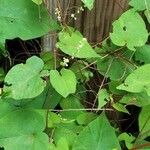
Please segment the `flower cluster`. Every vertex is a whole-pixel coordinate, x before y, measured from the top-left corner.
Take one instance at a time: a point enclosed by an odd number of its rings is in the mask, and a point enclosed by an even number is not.
[[[72,17],[75,21],[77,18],[75,16],[75,14],[71,14],[71,19]]]
[[[62,62],[59,64],[65,67],[68,67],[69,59],[64,57],[63,58],[63,62]]]
[[[59,9],[57,7],[55,10],[55,13],[57,16],[58,21],[61,21],[62,17],[61,19],[61,13]]]
[[[74,20],[78,20],[77,19],[76,15],[72,13],[71,15],[71,19],[72,17]],[[79,11],[84,11],[83,7],[79,7],[81,8],[78,8],[77,13],[78,14],[81,12]]]

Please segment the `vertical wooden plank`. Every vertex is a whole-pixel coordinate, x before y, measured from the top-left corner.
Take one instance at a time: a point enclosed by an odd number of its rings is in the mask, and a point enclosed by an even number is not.
[[[43,51],[49,51],[53,50],[54,46],[55,48],[56,38],[55,34],[57,33],[54,32],[50,32],[52,33],[48,33],[47,36],[46,34],[42,40],[42,47]],[[53,19],[56,19],[55,11],[56,5],[56,0],[46,0],[44,1],[48,10],[50,14]]]

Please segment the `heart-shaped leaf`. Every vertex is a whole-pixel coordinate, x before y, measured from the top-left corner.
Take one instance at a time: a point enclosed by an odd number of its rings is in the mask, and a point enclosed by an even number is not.
[[[56,70],[51,70],[50,73],[50,81],[55,90],[61,95],[66,98],[69,94],[74,93],[75,93],[76,89],[76,77],[74,73],[70,70],[69,69],[65,69],[63,68],[60,72],[60,73]]]
[[[33,56],[26,61],[26,64],[19,64],[13,67],[7,74],[5,78],[4,82],[7,83],[4,87],[4,92],[8,93],[8,96],[12,98],[17,100],[31,98],[35,97],[42,93],[46,85],[46,82],[41,78],[40,73],[44,65],[43,61],[39,58],[35,56]]]
[[[6,150],[43,150],[41,149],[46,150],[48,150],[49,144],[48,137],[45,133],[39,132],[41,133],[34,133],[29,135],[25,135],[13,137],[8,138],[0,139],[0,146],[4,147],[5,149]]]
[[[146,42],[148,38],[148,30],[147,32],[145,24],[141,16],[134,10],[130,9],[123,14],[122,15],[118,20],[113,23],[113,33],[110,34],[110,37],[113,43],[119,46],[124,46],[126,45],[129,49],[134,51],[135,49],[135,47],[139,47],[144,45]]]
[[[87,41],[87,39],[83,37],[83,35],[78,31],[74,31],[74,29],[70,28],[69,27],[68,31],[63,31],[59,33],[59,42],[57,42],[56,46],[62,51],[67,54],[73,57],[83,58],[87,58],[100,57],[89,44]]]
[[[45,118],[46,112],[43,110],[39,110],[27,108],[22,108],[11,103],[9,103],[4,100],[2,100],[0,99],[0,135],[0,139],[2,138],[9,137],[13,137],[18,135],[18,136],[26,134],[41,132],[45,129],[46,123]],[[25,118],[27,119],[24,119]]]
[[[17,107],[10,103],[0,100],[0,147],[4,147],[5,149],[6,150],[21,150],[19,149],[26,150],[32,150],[30,149],[36,150],[40,150],[44,148],[44,150],[48,150],[48,137],[47,135],[43,133],[44,128],[45,130],[46,122],[45,118],[46,112],[42,110],[38,110],[25,108]]]
[[[13,0],[15,1],[9,0],[1,0],[0,3],[0,21],[0,44],[4,44],[6,39],[11,39],[18,38],[18,37],[24,40],[31,39],[42,36],[43,35],[50,31],[58,29],[59,26],[57,24],[52,18],[50,18],[48,13],[46,9],[43,5],[40,5],[40,14],[39,11],[39,6],[35,4],[30,0]]]

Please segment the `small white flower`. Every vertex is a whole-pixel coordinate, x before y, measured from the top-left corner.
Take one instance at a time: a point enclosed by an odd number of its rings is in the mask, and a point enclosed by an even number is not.
[[[60,14],[60,11],[57,7],[55,10],[55,14]]]
[[[71,17],[74,18],[75,18],[75,14],[71,14]]]
[[[65,63],[69,63],[69,59],[64,57],[63,56],[63,60]]]
[[[77,17],[76,19],[75,14],[71,14],[71,17],[75,20],[77,20]]]
[[[55,11],[58,11],[60,9],[56,8]]]
[[[58,21],[61,21],[61,16],[59,16],[57,17]]]
[[[68,64],[67,63],[63,64],[67,67],[68,67]]]
[[[84,11],[84,9],[81,5],[80,10],[83,11]]]

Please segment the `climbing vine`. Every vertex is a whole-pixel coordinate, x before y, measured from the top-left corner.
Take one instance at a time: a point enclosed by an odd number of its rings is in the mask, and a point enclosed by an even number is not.
[[[55,11],[56,19],[53,19],[49,14],[42,0],[16,0],[12,2],[12,0],[1,0],[0,3],[0,50],[2,57],[9,58],[11,67],[7,72],[2,65],[0,69],[1,94],[0,97],[0,148],[7,150],[101,150],[119,150],[127,148],[132,150],[137,149],[149,149],[150,145],[149,136],[150,138],[150,57],[149,32],[146,26],[150,23],[150,0],[129,0],[130,8],[121,15],[112,25],[112,31],[106,39],[94,46],[92,46],[84,36],[79,31],[63,22],[59,6]],[[26,62],[12,65],[10,56],[7,47],[6,40],[11,40],[17,38],[24,40],[28,40],[41,37],[51,31],[56,31],[58,38],[54,50],[46,52],[44,51],[27,59]],[[110,115],[116,113],[121,117],[131,115],[131,111],[130,106],[137,109],[141,110],[138,116],[138,130],[135,134],[120,129],[120,124]],[[92,10],[94,4],[94,0],[81,0],[84,5],[78,7],[77,14],[86,9]],[[89,83],[96,80],[98,88],[90,91],[95,95],[93,102],[89,101],[87,94],[90,90],[88,87]],[[77,20],[76,14],[71,14],[71,19]]]

